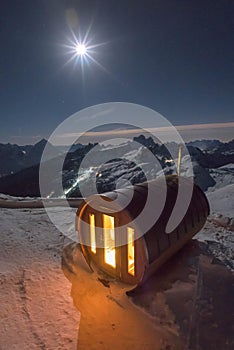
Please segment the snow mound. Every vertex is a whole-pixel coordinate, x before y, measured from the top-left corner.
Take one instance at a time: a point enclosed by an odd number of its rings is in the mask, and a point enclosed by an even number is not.
[[[217,189],[215,191],[209,192],[206,193],[208,199],[210,204],[211,212],[212,214],[217,213],[215,214],[220,214],[225,217],[233,218],[234,214],[234,183],[233,183]]]

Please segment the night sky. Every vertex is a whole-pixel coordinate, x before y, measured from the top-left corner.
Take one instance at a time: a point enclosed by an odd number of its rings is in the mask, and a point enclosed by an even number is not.
[[[71,1],[37,0],[1,1],[0,22],[0,40],[1,44],[0,65],[1,89],[0,98],[1,114],[0,142],[17,141],[21,143],[33,143],[37,140],[50,134],[59,123],[72,114],[85,107],[105,102],[124,101],[145,105],[158,111],[176,125],[227,122],[234,121],[234,2],[230,0],[141,0],[89,0]],[[91,27],[88,37],[92,45],[104,43],[94,49],[92,56],[104,69],[90,60],[84,64],[83,74],[80,63],[73,61],[66,63],[71,57],[67,46],[71,37],[71,25],[75,34],[84,36],[90,25]]]

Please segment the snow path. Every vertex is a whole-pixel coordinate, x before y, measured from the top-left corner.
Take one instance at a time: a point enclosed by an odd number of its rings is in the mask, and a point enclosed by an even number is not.
[[[79,314],[73,305],[73,301],[70,296],[71,288],[61,269],[61,252],[67,240],[53,227],[43,209],[23,210],[0,209],[1,216],[0,275],[1,292],[0,325],[0,350],[8,350],[59,349],[77,349]]]

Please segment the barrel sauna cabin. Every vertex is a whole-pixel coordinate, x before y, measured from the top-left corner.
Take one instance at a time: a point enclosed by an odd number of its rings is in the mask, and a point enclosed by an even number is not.
[[[176,201],[178,190],[178,183],[183,184],[184,188],[191,186],[191,180],[180,176],[179,181],[177,175],[172,175],[150,181],[151,185],[153,184],[154,197],[161,201],[160,192],[164,182],[166,187],[165,204],[158,219],[145,233],[141,233],[141,224],[136,224],[135,219],[143,209],[147,200],[148,190],[148,181],[131,187],[101,194],[96,194],[87,198],[83,202],[77,212],[76,223],[82,252],[91,269],[93,265],[108,275],[118,279],[126,283],[135,285],[143,283],[147,279],[164,263],[179,250],[197,233],[201,230],[204,225],[209,214],[209,205],[206,197],[202,190],[192,182],[192,197],[186,213],[175,229],[170,234],[166,233],[166,227]],[[123,208],[117,208],[115,202],[116,196],[124,196],[125,199],[131,197],[127,206]]]

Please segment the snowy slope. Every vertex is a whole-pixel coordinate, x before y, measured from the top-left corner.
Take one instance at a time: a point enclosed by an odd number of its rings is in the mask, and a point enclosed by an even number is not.
[[[155,350],[168,349],[180,350],[204,348],[208,348],[229,350],[233,348],[230,313],[228,311],[233,293],[231,285],[233,277],[229,269],[234,268],[233,254],[234,248],[233,231],[216,218],[233,218],[233,184],[207,194],[213,212],[203,229],[192,242],[162,268],[142,289],[129,292],[129,300],[112,285],[107,289],[94,276],[86,286],[85,281],[90,275],[81,277],[81,272],[77,266],[78,260],[72,260],[76,245],[75,226],[75,212],[68,214],[64,208],[52,208],[63,226],[63,230],[73,235],[73,241],[61,234],[48,219],[44,209],[8,209],[0,208],[1,219],[0,250],[1,307],[0,312],[0,350],[19,349],[27,350],[46,349],[50,350],[65,349],[77,349],[78,328],[80,316],[79,309],[83,306],[87,317],[81,318],[80,350],[92,349],[93,339],[100,339],[93,349],[109,349],[111,343],[113,350],[121,348],[147,349],[146,343],[153,345]],[[69,251],[71,245],[72,249],[68,255],[71,260],[65,277],[61,269],[61,257],[65,250]],[[81,303],[81,292],[92,302]],[[92,333],[84,320],[92,325]],[[217,281],[222,281],[218,290],[216,287]],[[126,333],[130,322],[134,326]],[[4,201],[13,199],[2,195]],[[92,298],[95,292],[97,302]],[[72,304],[78,305],[76,310]],[[223,329],[223,321],[227,326]],[[132,300],[132,306],[128,303]],[[108,310],[108,316],[104,309]],[[193,334],[197,334],[196,340]]]
[[[0,277],[1,289],[0,296],[1,300],[0,317],[0,350],[19,349],[25,350],[42,349],[76,349],[79,320],[79,313],[74,309],[70,293],[70,284],[64,276],[61,269],[61,253],[63,248],[69,241],[53,227],[47,216],[44,209],[1,209],[0,248]]]
[[[215,181],[215,185],[214,186],[209,188],[209,191],[215,191],[216,189],[224,187],[230,184],[234,184],[234,164],[232,163],[229,164],[215,169],[210,169],[210,171],[209,171],[211,176],[214,180]]]
[[[234,216],[234,180],[232,184],[230,180],[226,186],[222,187],[218,186],[216,190],[211,191],[206,194],[209,201],[210,202],[211,212],[212,213],[220,214],[227,217],[233,218]]]

